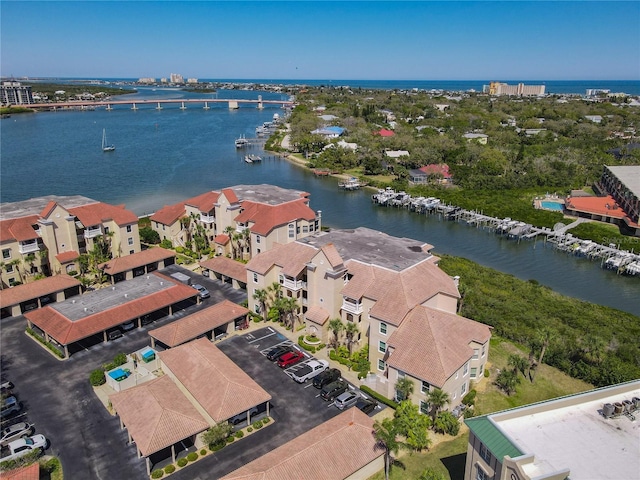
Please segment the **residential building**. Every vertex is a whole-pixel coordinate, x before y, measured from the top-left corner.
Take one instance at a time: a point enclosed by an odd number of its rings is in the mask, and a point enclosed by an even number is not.
[[[171,73],[170,76],[170,83],[177,84],[182,84],[184,83],[184,79],[182,75],[180,74]]]
[[[311,234],[321,228],[321,212],[315,213],[309,206],[309,193],[264,184],[262,185],[240,185],[216,191],[207,192],[177,204],[163,207],[150,217],[152,227],[160,236],[161,240],[168,239],[176,246],[185,246],[197,235],[204,235],[208,247],[214,250],[216,254],[232,254],[234,249],[239,257],[249,257],[269,249],[276,243],[287,243]]]
[[[115,206],[80,196],[46,196],[13,203],[5,203],[0,206],[0,244],[3,266],[1,273],[2,283],[9,286],[26,282],[37,275],[47,275],[79,271],[79,256],[90,252],[98,245],[107,249],[109,254],[114,258],[141,252],[137,215],[121,206]]]
[[[612,196],[614,199],[627,214],[630,221],[636,224],[640,223],[640,166],[605,166],[599,184],[604,191]]]
[[[540,96],[545,94],[546,85],[526,85],[523,83],[519,83],[516,85],[510,85],[506,83],[496,82],[490,82],[490,85],[483,85],[483,93],[499,96],[501,95],[522,96]]]
[[[59,302],[81,293],[81,282],[77,279],[64,274],[43,278],[32,282],[26,285],[19,285],[9,289],[4,289],[0,297],[0,318],[20,315],[53,302]]]
[[[640,414],[640,380],[616,385],[465,420],[470,430],[464,480],[532,480],[537,479],[554,480],[631,479],[638,478],[640,470],[640,446],[636,419]]]
[[[31,86],[24,86],[19,82],[5,81],[0,85],[1,99],[1,105],[28,105],[34,103]]]
[[[400,376],[409,374],[416,384],[414,401],[419,405],[431,387],[443,388],[450,396],[452,408],[460,402],[472,378],[480,381],[488,353],[490,333],[489,327],[456,315],[459,294],[456,281],[437,267],[438,259],[429,252],[431,246],[414,240],[394,237],[364,227],[353,230],[335,230],[316,234],[285,245],[277,245],[272,249],[254,257],[247,265],[247,290],[250,310],[260,314],[261,304],[253,297],[257,290],[264,290],[274,283],[279,283],[283,296],[295,298],[299,307],[297,313],[300,322],[305,324],[307,332],[317,335],[326,343],[331,339],[327,321],[336,318],[358,326],[352,340],[352,347],[357,350],[368,344],[371,370],[377,373],[368,384],[387,397],[395,396],[395,383]]]
[[[319,135],[325,137],[325,139],[334,139],[340,137],[345,132],[344,128],[336,126],[328,126],[311,131],[311,135]]]
[[[452,182],[452,176],[449,170],[448,164],[431,164],[415,169],[411,169],[409,172],[409,179],[411,183],[418,184],[430,183],[449,184]]]
[[[386,156],[397,160],[403,157],[409,157],[409,152],[405,150],[386,150],[385,153]]]
[[[481,144],[486,145],[488,142],[488,135],[481,133],[476,133],[470,132],[472,133],[466,133],[462,136],[469,142],[474,141]]]

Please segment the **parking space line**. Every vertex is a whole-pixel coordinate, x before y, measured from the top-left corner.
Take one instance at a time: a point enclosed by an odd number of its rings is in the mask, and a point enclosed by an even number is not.
[[[276,332],[274,332],[272,333],[259,338],[257,338],[248,342],[249,343],[253,343],[260,340],[264,339],[276,334]]]
[[[305,387],[305,389],[313,386],[313,383],[309,383],[309,384],[303,387],[304,389]]]

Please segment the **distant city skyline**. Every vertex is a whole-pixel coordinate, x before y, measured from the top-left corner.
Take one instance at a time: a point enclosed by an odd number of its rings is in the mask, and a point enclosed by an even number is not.
[[[520,79],[569,80],[640,80],[640,36],[637,21],[640,17],[640,1],[609,2],[555,1],[521,2],[429,2],[365,1],[343,2],[318,1],[190,2],[160,1],[49,2],[2,0],[0,40],[3,48],[0,63],[2,77],[168,78],[174,72],[186,78],[421,80],[507,80]]]

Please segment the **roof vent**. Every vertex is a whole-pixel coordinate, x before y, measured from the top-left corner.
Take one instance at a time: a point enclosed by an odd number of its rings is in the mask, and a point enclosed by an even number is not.
[[[164,284],[163,280],[162,282],[161,280],[160,285],[163,286]]]
[[[72,304],[75,304],[76,302],[76,300],[74,299],[72,299]]]
[[[116,287],[114,286],[112,286],[112,290],[115,291],[116,289]]]
[[[84,307],[84,312],[87,312],[88,310],[88,308],[86,307]]]
[[[125,293],[124,296],[126,298],[128,298],[128,293]]]

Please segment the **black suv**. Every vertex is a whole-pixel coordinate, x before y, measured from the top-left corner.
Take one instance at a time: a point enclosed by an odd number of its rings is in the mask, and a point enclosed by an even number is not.
[[[275,348],[271,350],[266,354],[266,358],[270,360],[270,361],[274,361],[278,359],[278,358],[286,353],[291,352],[294,350],[292,346],[288,345],[283,345]]]
[[[332,401],[338,396],[347,391],[348,385],[342,378],[332,383],[328,384],[323,387],[320,395],[323,400],[328,401]]]
[[[355,406],[358,408],[363,412],[367,414],[372,413],[370,412],[374,411],[377,406],[377,402],[373,400],[366,398],[362,397],[357,400]]]
[[[322,389],[326,385],[335,381],[341,378],[341,374],[339,370],[334,368],[326,370],[313,378],[313,386],[318,389]]]

